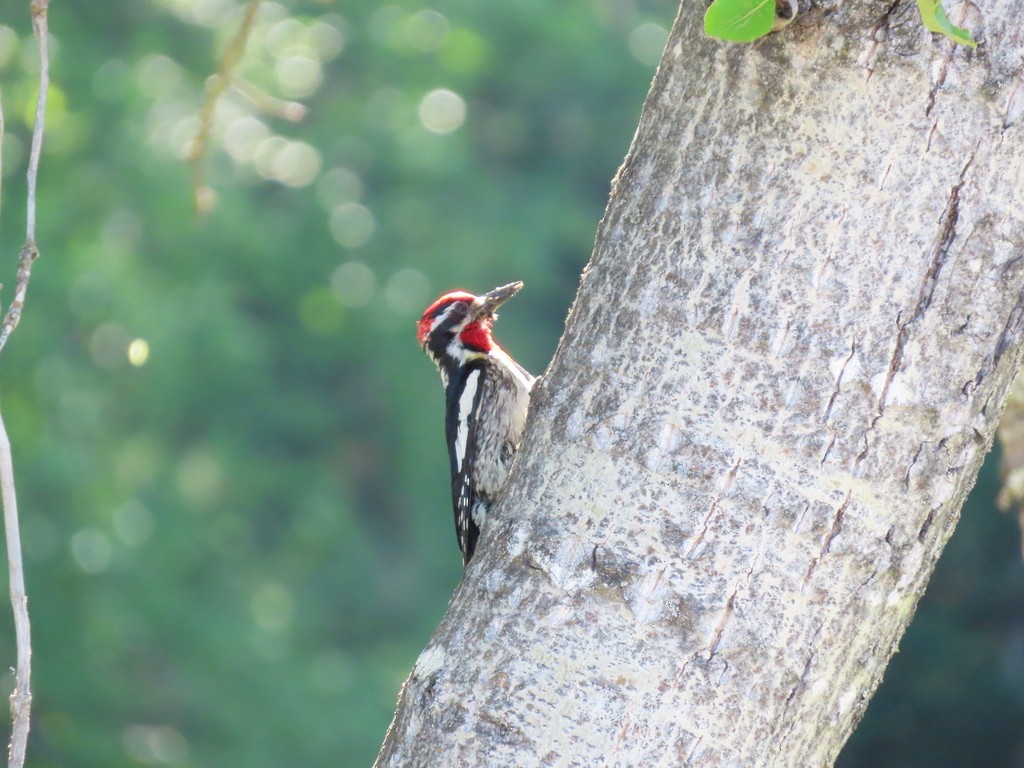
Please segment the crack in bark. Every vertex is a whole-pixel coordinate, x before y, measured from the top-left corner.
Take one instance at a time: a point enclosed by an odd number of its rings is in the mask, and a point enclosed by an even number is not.
[[[824,466],[837,440],[837,436],[834,430],[829,427],[825,427],[828,429],[831,438],[822,455],[819,464],[822,468]]]
[[[836,377],[835,386],[833,391],[830,396],[822,419],[823,423],[827,423],[836,399],[841,389],[842,380],[846,369],[856,352],[857,344],[855,340],[851,344],[850,353],[844,361]]]
[[[708,512],[702,522],[702,526],[700,531],[695,537],[690,547],[687,552],[686,557],[689,558],[693,556],[697,548],[703,541],[707,533],[711,517],[714,515],[720,498],[716,496],[712,501]]]
[[[809,674],[816,652],[812,650],[808,657],[798,682],[792,687],[784,705],[784,711],[788,710],[791,704],[799,693],[806,688],[806,680]],[[794,717],[790,722],[785,732],[779,739],[779,749],[777,755],[782,753],[784,744],[792,733],[794,729],[799,722],[799,718]]]
[[[930,116],[931,112],[934,107],[937,93],[944,83],[948,72],[948,67],[953,55],[953,47],[951,46],[943,56],[937,70],[935,72],[929,92],[927,102],[925,113],[926,117]],[[935,130],[937,123],[933,125],[929,135],[929,140],[928,144],[930,148],[931,133]]]
[[[812,650],[807,659],[804,668],[798,681],[792,688],[785,702],[785,708],[788,708],[800,690],[805,686],[816,652]]]
[[[920,443],[907,468],[904,477],[904,490],[909,492],[910,482],[910,478],[913,467],[915,466],[924,448],[930,441],[925,441]]]
[[[926,153],[930,151],[932,140],[937,129],[938,123],[937,120],[932,123],[932,125],[929,130],[926,141],[926,146],[925,151]]]
[[[693,757],[697,754],[702,745],[703,739],[703,735],[699,735],[693,745],[687,753],[684,759],[686,763],[689,763]]]
[[[711,642],[709,643],[707,659],[709,661],[714,657],[725,630],[727,624],[733,616],[735,599],[739,588],[735,587],[727,600],[721,617],[712,635]]]
[[[1024,293],[1020,293],[1007,318],[997,340],[992,354],[985,360],[983,365],[977,372],[973,380],[966,381],[961,389],[962,394],[967,397],[978,388],[986,377],[998,368],[1001,359],[1007,350],[1015,346],[1012,340],[1024,327]],[[988,396],[980,411],[982,415],[987,415],[988,405],[992,395]],[[1004,270],[1004,275],[1011,265],[1020,259],[1016,258],[1009,262]]]
[[[691,558],[706,536],[712,518],[722,497],[726,494],[735,478],[741,459],[737,459],[724,477],[719,482],[720,488],[712,500],[708,512],[702,522],[700,532],[695,536],[691,545],[686,554],[686,558]]]
[[[801,525],[806,515],[810,508],[810,503],[806,502],[795,523],[792,529],[794,533],[798,533]]]
[[[939,230],[929,258],[928,268],[923,276],[909,319],[903,321],[903,309],[897,315],[897,335],[887,367],[884,380],[877,401],[877,411],[864,434],[864,447],[855,460],[855,468],[866,457],[870,446],[870,436],[884,413],[885,404],[891,384],[902,365],[904,352],[911,328],[924,314],[930,306],[938,280],[957,235],[957,225],[959,217],[960,194],[966,180],[966,175],[974,160],[977,146],[962,169],[956,183],[951,189],[944,209],[939,221]]]
[[[646,624],[660,617],[662,613],[660,609],[662,602],[659,591],[663,577],[668,569],[668,565],[653,573],[648,573],[636,588],[637,603],[636,607],[627,599],[626,603],[630,608],[636,620],[642,624]]]
[[[892,165],[888,163],[879,181],[878,188],[880,190],[884,188],[884,184],[891,170]]]
[[[708,648],[707,661],[711,661],[714,657],[725,631],[726,627],[734,614],[735,599],[740,590],[748,586],[759,561],[764,554],[764,550],[759,550],[754,556],[742,582],[734,587],[727,600],[722,612],[722,615],[712,635]]]
[[[836,246],[836,238],[833,238],[826,251],[823,259],[813,277],[811,284],[817,290],[819,287],[826,270],[832,262]],[[846,217],[848,212],[845,207],[834,221],[834,226],[839,229]]]
[[[808,644],[811,649],[800,677],[796,684],[791,689],[784,706],[784,713],[788,712],[790,706],[801,691],[806,688],[806,682],[816,655],[814,648],[824,628],[824,623],[820,623],[816,629]],[[775,753],[775,758],[784,753],[786,742],[800,720],[794,717],[785,729],[785,733],[778,738],[778,747]],[[783,727],[781,723],[771,734],[772,741],[780,733]]]
[[[926,536],[934,521],[935,512],[935,508],[929,510],[928,514],[919,531],[917,537],[919,542],[923,543]]]
[[[899,4],[900,0],[894,0],[884,13],[872,27],[868,35],[869,41],[857,58],[857,64],[866,71],[865,83],[869,81],[874,71],[873,63],[883,43],[888,39],[888,33],[891,19]]]
[[[861,581],[858,587],[858,592],[868,585],[872,581],[876,578],[880,570],[877,566],[873,568],[872,573],[868,577]]]
[[[814,558],[810,564],[804,580],[804,587],[809,583],[814,571],[825,555],[829,553],[832,542],[837,537],[841,530],[844,517],[852,496],[852,489],[849,489],[844,500],[836,510],[830,530],[823,536],[821,549],[818,555]]]
[[[945,47],[945,52],[937,63],[932,65],[933,76],[926,109],[925,116],[929,116],[934,107],[938,91],[945,83],[948,73],[949,66],[957,50],[957,46],[952,41],[944,40],[941,42]],[[959,26],[966,26],[969,14],[973,11],[978,11],[977,7],[970,0],[966,0],[960,6],[959,18],[954,22]]]

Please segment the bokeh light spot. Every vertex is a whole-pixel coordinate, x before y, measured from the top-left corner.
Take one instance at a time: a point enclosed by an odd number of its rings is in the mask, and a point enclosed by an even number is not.
[[[320,152],[312,146],[304,142],[291,141],[285,143],[276,154],[271,165],[271,177],[287,186],[296,187],[305,187],[314,181],[319,174],[322,166]]]
[[[155,524],[153,516],[149,509],[136,499],[131,499],[117,506],[112,514],[112,521],[115,532],[124,543],[134,547],[146,542],[153,535]]]
[[[138,725],[131,725],[123,729],[121,736],[122,746],[129,757],[141,763],[154,764],[182,765],[188,761],[188,742],[180,732],[168,726]]]
[[[353,307],[365,306],[371,302],[376,292],[376,276],[370,267],[360,261],[349,261],[339,266],[332,275],[330,282],[332,292],[339,303],[344,306]]]
[[[10,62],[17,52],[18,48],[18,38],[17,34],[11,27],[4,25],[0,25],[0,67],[4,67]]]
[[[135,338],[129,344],[127,350],[128,359],[130,364],[135,367],[140,367],[146,364],[148,360],[150,352],[150,348],[148,342],[142,338]]]
[[[136,66],[136,81],[139,91],[144,95],[156,100],[165,99],[173,95],[183,82],[181,67],[170,57],[160,54],[153,54],[143,58]]]
[[[281,136],[274,135],[261,142],[256,148],[255,156],[253,160],[257,171],[260,175],[267,179],[274,179],[274,175],[275,163],[277,156],[288,143],[288,140]]]
[[[224,470],[220,462],[202,448],[196,448],[187,453],[177,467],[177,485],[184,499],[191,504],[203,506],[213,506],[220,494],[224,481]]]
[[[340,244],[350,248],[354,248],[365,244],[373,235],[376,229],[376,223],[372,213],[368,208],[358,203],[352,202],[343,204],[334,209],[330,218],[330,229],[333,237]]]
[[[307,29],[305,25],[293,17],[287,17],[272,25],[265,35],[265,44],[268,50],[276,56],[281,56],[290,47],[304,43],[307,35]]]
[[[330,15],[312,23],[309,28],[309,40],[321,61],[329,61],[339,55],[345,47],[345,37],[341,27],[345,22],[341,17],[334,15]]]
[[[647,22],[639,25],[630,32],[628,44],[630,52],[640,62],[646,65],[655,66],[659,63],[668,37],[668,30],[664,27],[655,23]]]
[[[130,84],[132,71],[130,66],[121,60],[117,59],[110,59],[102,64],[97,70],[93,78],[92,88],[94,93],[99,100],[107,102],[115,102],[124,98]]]
[[[438,54],[440,62],[446,71],[456,74],[465,75],[479,72],[490,57],[491,52],[488,42],[481,36],[468,28],[456,28],[447,36],[445,46]]]
[[[317,287],[307,292],[301,299],[299,307],[299,315],[304,327],[312,333],[323,336],[331,335],[341,327],[343,320],[343,311],[331,290],[325,287]]]
[[[410,16],[405,22],[404,29],[406,40],[413,47],[424,52],[431,52],[439,50],[444,44],[450,29],[450,25],[446,17],[436,10],[430,9],[424,9]]]
[[[353,171],[344,167],[336,167],[322,175],[317,183],[316,191],[318,199],[325,209],[332,210],[340,204],[357,201],[363,194],[363,184],[361,178]]]
[[[177,15],[183,19],[198,24],[214,27],[221,27],[225,21],[225,17],[236,10],[236,6],[233,0],[162,0],[163,5],[167,6]]]
[[[396,31],[404,15],[402,9],[395,5],[381,5],[369,18],[369,31],[372,38],[377,42],[387,46],[395,45]]]
[[[430,131],[437,133],[449,133],[462,126],[466,118],[466,105],[461,96],[450,90],[441,88],[433,90],[424,96],[419,105],[418,112],[421,124]]]
[[[250,609],[254,622],[262,629],[267,631],[278,632],[287,628],[291,622],[294,611],[294,601],[289,591],[281,584],[274,582],[270,582],[260,586],[253,594],[250,601]]]
[[[300,54],[279,57],[275,67],[275,73],[279,84],[284,94],[293,98],[300,98],[309,96],[315,92],[322,82],[323,74],[320,62],[308,55]]]
[[[253,116],[243,116],[229,123],[224,136],[224,146],[230,157],[237,162],[252,162],[261,143],[270,136],[270,130],[263,122]]]
[[[106,534],[94,528],[83,528],[71,537],[71,551],[74,561],[84,573],[95,574],[104,571],[109,565],[112,554],[112,547]]]
[[[119,489],[127,494],[134,493],[152,483],[159,469],[164,466],[158,444],[152,435],[142,432],[124,440],[112,457],[111,466]]]
[[[401,314],[419,314],[427,301],[429,292],[429,282],[422,272],[413,268],[405,268],[394,273],[388,280],[385,286],[384,293],[388,305],[395,311]]]

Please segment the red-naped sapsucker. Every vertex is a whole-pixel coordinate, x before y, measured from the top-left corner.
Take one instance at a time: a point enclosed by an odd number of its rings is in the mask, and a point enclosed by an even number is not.
[[[493,341],[492,328],[498,307],[520,290],[523,282],[514,282],[478,296],[462,291],[450,292],[440,297],[425,310],[418,324],[418,341],[439,370],[445,390],[446,415],[445,428],[451,467],[452,492],[456,532],[465,565],[471,560],[485,516],[505,482],[525,425],[534,378]]]

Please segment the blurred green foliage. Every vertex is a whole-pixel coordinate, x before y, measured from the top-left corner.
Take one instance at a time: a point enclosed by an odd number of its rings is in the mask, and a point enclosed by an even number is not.
[[[440,383],[414,342],[414,321],[429,299],[454,286],[479,291],[517,278],[527,281],[498,328],[503,342],[531,371],[542,371],[555,346],[616,167],[625,153],[676,5],[672,0],[366,2],[264,2],[234,88],[219,102],[206,171],[213,207],[200,219],[192,210],[188,155],[206,80],[241,17],[240,0],[136,0],[130,3],[53,3],[53,82],[40,181],[40,250],[23,322],[2,355],[0,398],[15,450],[34,637],[34,720],[28,763],[35,768],[140,766],[367,766],[382,739],[400,684],[445,608],[462,570],[450,519]],[[1000,713],[976,706],[1001,724],[987,748],[1020,755],[1024,738],[1007,724],[1021,722],[1022,621],[1000,618],[1004,603],[977,604],[974,589],[990,587],[991,551],[965,554],[939,617],[915,630],[955,650],[908,677],[923,693],[904,708],[941,711],[965,727],[963,702],[999,691]],[[35,89],[35,55],[25,2],[0,2],[0,77],[6,118],[1,278],[11,285],[23,230],[24,173]],[[1022,593],[1008,525],[984,503],[962,526],[1000,524],[1005,596]],[[9,611],[0,610],[0,659],[15,660]],[[868,719],[863,755],[892,735]],[[965,653],[976,660],[977,688],[962,689]],[[309,114],[298,123],[282,101],[301,101]]]

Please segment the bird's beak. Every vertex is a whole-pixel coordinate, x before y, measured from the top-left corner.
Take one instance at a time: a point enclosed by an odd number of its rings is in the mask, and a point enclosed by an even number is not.
[[[517,281],[496,288],[478,298],[474,308],[476,312],[476,316],[481,319],[485,318],[494,317],[497,309],[506,301],[517,293],[524,285],[522,281]]]

